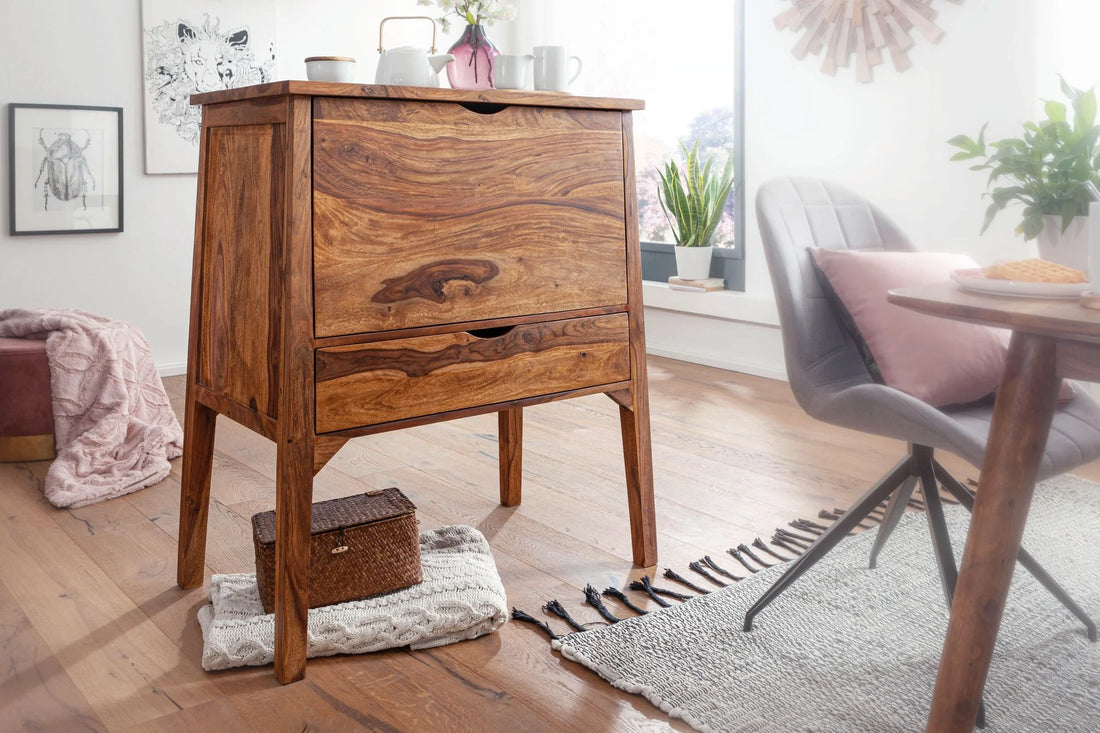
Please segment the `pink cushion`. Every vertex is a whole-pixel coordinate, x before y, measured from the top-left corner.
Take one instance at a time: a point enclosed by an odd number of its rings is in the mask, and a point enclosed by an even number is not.
[[[979,267],[970,257],[962,254],[811,249],[812,256],[852,318],[881,372],[884,383],[936,407],[974,401],[994,392],[1000,381],[1010,335],[1008,331],[954,321],[921,313],[887,302],[887,291],[903,287],[947,281],[952,270]]]

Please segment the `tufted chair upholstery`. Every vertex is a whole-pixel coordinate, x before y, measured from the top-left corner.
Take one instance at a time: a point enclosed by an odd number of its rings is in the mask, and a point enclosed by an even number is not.
[[[797,401],[807,414],[824,422],[907,442],[908,455],[873,487],[804,554],[797,559],[745,616],[745,630],[751,629],[753,617],[883,501],[891,498],[871,556],[871,566],[903,511],[918,480],[921,484],[945,591],[949,604],[956,572],[952,549],[943,522],[937,483],[970,508],[973,495],[934,459],[934,449],[946,450],[981,468],[993,409],[991,400],[949,408],[935,408],[896,389],[874,382],[855,343],[838,320],[817,279],[808,247],[914,251],[912,243],[884,213],[857,194],[833,182],[809,178],[780,178],[767,181],[757,192],[756,213],[779,313],[789,383]],[[1100,457],[1100,406],[1081,389],[1072,400],[1058,406],[1039,471],[1040,480],[1064,473]],[[1095,625],[1024,550],[1019,561],[1087,625],[1091,639],[1096,637]]]

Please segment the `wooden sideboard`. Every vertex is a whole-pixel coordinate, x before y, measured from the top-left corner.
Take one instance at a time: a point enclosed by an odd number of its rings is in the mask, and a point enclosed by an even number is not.
[[[468,91],[288,81],[194,96],[203,107],[190,326],[177,582],[185,589],[203,584],[215,419],[219,413],[277,442],[275,676],[284,683],[302,678],[305,668],[312,476],[352,437],[488,412],[498,413],[501,504],[520,503],[522,410],[526,405],[603,392],[620,406],[633,561],[647,567],[657,560],[631,117],[641,102],[523,91]]]

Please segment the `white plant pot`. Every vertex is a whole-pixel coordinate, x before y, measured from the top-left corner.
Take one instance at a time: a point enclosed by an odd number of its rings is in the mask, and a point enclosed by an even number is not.
[[[1088,272],[1088,216],[1078,216],[1073,219],[1064,233],[1061,229],[1062,221],[1060,216],[1046,214],[1043,218],[1044,225],[1037,237],[1039,256],[1043,259]]]
[[[710,266],[713,250],[713,246],[699,247],[685,247],[676,245],[674,248],[678,277],[686,279],[704,279],[709,278]]]

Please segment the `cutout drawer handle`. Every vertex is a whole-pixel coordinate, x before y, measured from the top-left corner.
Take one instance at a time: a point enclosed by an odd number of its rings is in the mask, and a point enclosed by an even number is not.
[[[499,327],[469,330],[465,332],[477,338],[486,339],[498,338],[505,335],[514,330],[515,326]]]
[[[461,102],[460,105],[473,112],[480,115],[494,115],[508,108],[509,105],[497,103],[479,102]]]

